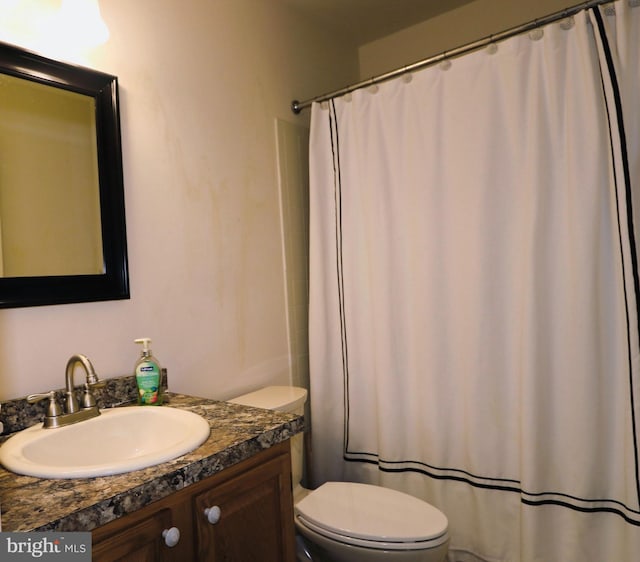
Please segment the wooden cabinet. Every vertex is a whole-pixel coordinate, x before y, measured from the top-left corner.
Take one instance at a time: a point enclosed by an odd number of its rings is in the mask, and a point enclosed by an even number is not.
[[[217,562],[294,562],[294,534],[289,443],[285,442],[275,446],[199,482],[93,531],[93,562],[130,562],[180,561]],[[174,538],[176,528],[180,535],[179,541],[171,548],[165,543]]]
[[[184,561],[195,559],[191,556],[192,548],[185,533],[185,522],[179,514],[181,505],[172,506],[165,499],[140,511],[115,521],[93,532],[92,560],[103,562],[128,561],[133,562]],[[165,531],[169,532],[173,528],[180,529],[180,539],[174,547],[170,548],[166,545],[163,535]]]

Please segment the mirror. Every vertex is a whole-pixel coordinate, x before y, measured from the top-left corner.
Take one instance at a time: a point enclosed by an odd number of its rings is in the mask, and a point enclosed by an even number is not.
[[[1,308],[120,299],[129,298],[129,289],[117,78],[104,73],[48,59],[0,42],[0,304]]]

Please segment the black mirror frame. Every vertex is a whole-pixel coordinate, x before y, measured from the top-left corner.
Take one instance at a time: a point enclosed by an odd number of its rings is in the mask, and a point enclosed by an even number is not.
[[[0,72],[9,75],[93,97],[96,108],[96,127],[104,270],[104,274],[88,275],[71,275],[32,277],[10,277],[0,278],[0,308],[8,308],[125,299],[130,298],[125,215],[118,86],[117,77],[97,71],[66,63],[58,62],[4,43],[0,43]]]

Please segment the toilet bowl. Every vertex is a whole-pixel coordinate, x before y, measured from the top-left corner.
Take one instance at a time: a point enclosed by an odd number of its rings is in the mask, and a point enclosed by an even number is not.
[[[302,433],[292,438],[292,472],[295,524],[298,535],[298,560],[308,562],[442,562],[446,556],[449,540],[447,518],[443,513],[426,502],[405,493],[379,486],[350,482],[328,482],[311,491],[302,488]],[[279,411],[285,411],[303,414],[307,393],[305,389],[288,386],[272,386],[234,398],[230,402]]]

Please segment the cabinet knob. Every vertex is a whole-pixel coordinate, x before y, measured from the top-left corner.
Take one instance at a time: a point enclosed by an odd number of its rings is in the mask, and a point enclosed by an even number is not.
[[[164,538],[165,544],[169,547],[173,547],[177,545],[179,541],[180,537],[180,530],[176,527],[171,527],[170,529],[166,529],[162,531],[162,537]]]
[[[217,524],[220,519],[221,515],[221,511],[218,506],[214,506],[204,509],[204,513],[207,519],[210,524]]]

